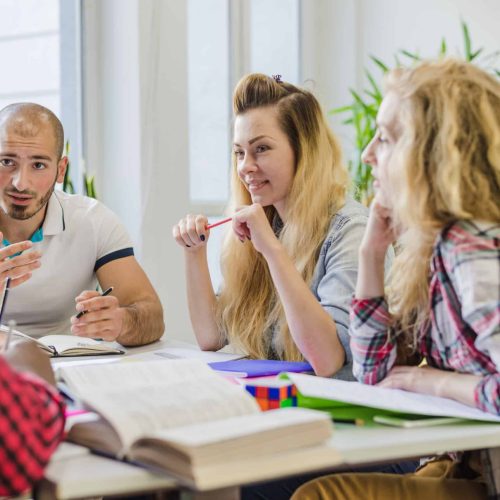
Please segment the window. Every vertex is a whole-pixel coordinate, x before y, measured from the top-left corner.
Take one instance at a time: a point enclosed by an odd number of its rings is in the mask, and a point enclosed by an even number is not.
[[[60,116],[60,62],[59,4],[58,0],[26,0],[22,2],[15,0],[0,0],[0,18],[2,22],[2,31],[0,35],[0,60],[4,69],[0,84],[0,104],[2,108],[8,104],[21,101],[31,101],[44,105]]]
[[[0,59],[3,70],[0,80],[0,109],[11,103],[27,101],[40,104],[52,110],[61,120],[65,128],[66,138],[71,144],[72,175],[74,180],[79,179],[81,151],[80,58],[80,0],[0,0],[0,18],[2,22],[2,31],[0,35]]]
[[[220,212],[228,197],[231,142],[231,96],[233,87],[244,74],[252,72],[262,72],[268,74],[281,74],[284,80],[299,83],[300,0],[210,0],[188,0],[188,28],[189,144],[190,202],[215,216]]]
[[[300,76],[300,0],[195,0],[188,0],[188,38],[189,162],[190,183],[189,204],[191,213],[205,213],[212,223],[221,217],[229,195],[229,173],[231,162],[231,129],[232,119],[231,98],[233,87],[244,74],[252,72],[262,72],[270,75],[281,74],[284,80],[299,84]],[[218,288],[221,278],[219,267],[220,244],[224,228],[213,230],[208,248],[208,259],[214,288]]]

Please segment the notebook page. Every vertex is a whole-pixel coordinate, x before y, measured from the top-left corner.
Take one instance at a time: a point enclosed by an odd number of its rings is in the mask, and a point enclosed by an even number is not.
[[[400,390],[367,385],[356,382],[349,382],[306,375],[289,373],[288,378],[295,383],[299,391],[305,396],[327,399],[358,405],[406,413],[435,416],[450,416],[476,420],[500,422],[500,417],[486,413],[450,399],[443,398]]]

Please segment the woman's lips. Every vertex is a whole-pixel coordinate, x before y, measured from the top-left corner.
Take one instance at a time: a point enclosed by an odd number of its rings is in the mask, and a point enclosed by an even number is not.
[[[268,183],[268,181],[263,181],[261,182],[253,182],[248,184],[248,187],[249,191],[253,193],[258,191]]]

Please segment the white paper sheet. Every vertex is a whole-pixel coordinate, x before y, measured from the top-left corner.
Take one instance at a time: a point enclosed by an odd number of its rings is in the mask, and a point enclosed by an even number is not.
[[[437,416],[449,416],[475,420],[500,422],[500,417],[479,410],[449,399],[426,395],[395,389],[391,389],[361,384],[357,382],[349,382],[301,374],[289,373],[288,377],[294,382],[300,392],[305,396],[327,399],[359,405],[404,413]]]
[[[172,359],[197,359],[206,363],[228,361],[241,359],[246,356],[242,354],[235,354],[223,352],[203,351],[195,347],[194,348],[174,347],[167,347],[156,351],[155,350],[154,354],[163,358]]]

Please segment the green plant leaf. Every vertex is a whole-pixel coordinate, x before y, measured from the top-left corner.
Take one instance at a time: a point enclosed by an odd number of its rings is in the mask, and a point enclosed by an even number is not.
[[[495,68],[494,72],[498,78],[499,76],[500,78],[500,70],[496,70]]]
[[[440,57],[442,57],[446,55],[447,51],[447,44],[445,39],[444,36],[441,40],[440,52],[439,53]]]
[[[370,59],[384,72],[382,73],[386,73],[389,71],[389,67],[384,64],[381,60],[372,55],[369,55]]]
[[[462,20],[461,22],[462,30],[464,45],[464,56],[466,60],[467,61],[471,61],[472,50],[471,47],[471,41],[469,32],[467,24]]]
[[[368,104],[364,102],[360,95],[355,91],[352,89],[350,89],[350,92],[352,96],[353,96],[355,100],[362,108],[366,112],[370,113],[370,108]]]
[[[483,48],[481,48],[479,49],[472,54],[471,53],[471,57],[470,61],[473,61],[481,52],[482,54]]]
[[[421,58],[418,54],[412,53],[406,50],[402,49],[399,52],[409,58],[415,61],[420,61],[421,59]]]
[[[348,105],[346,106],[335,108],[329,111],[328,114],[336,114],[343,113],[348,111],[352,111],[352,105]]]
[[[368,79],[373,90],[373,94],[375,95],[374,99],[378,99],[378,98],[383,96],[380,89],[375,80],[369,71],[365,70],[365,73]]]

